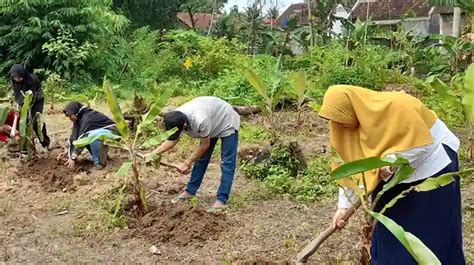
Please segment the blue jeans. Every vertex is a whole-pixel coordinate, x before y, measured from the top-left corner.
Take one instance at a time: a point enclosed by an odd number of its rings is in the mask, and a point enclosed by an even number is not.
[[[105,161],[100,161],[100,155],[102,146],[102,141],[98,140],[96,140],[88,146],[87,147],[88,150],[92,156],[94,165],[103,165]],[[90,132],[89,132],[88,136],[105,135],[109,135],[113,132],[107,129],[97,129]]]
[[[238,130],[235,133],[229,136],[221,138],[221,182],[217,194],[217,200],[225,204],[228,201],[234,177],[237,161],[238,139]],[[191,177],[187,185],[186,191],[191,194],[195,195],[201,184],[206,171],[214,149],[219,138],[211,138],[211,142],[209,148],[201,158],[195,162],[192,170]]]

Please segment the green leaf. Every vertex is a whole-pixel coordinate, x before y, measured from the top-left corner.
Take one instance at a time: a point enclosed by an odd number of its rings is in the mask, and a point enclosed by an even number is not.
[[[38,126],[38,138],[41,140],[39,141],[43,141],[43,129],[45,121],[44,120],[44,116],[39,112],[38,112],[35,114]]]
[[[368,210],[369,214],[372,216],[387,228],[401,243],[419,264],[426,265],[436,265],[441,263],[434,254],[424,243],[409,232],[405,232],[403,228],[389,218],[381,214]]]
[[[161,155],[155,153],[151,153],[144,156],[147,158],[146,161],[145,160],[147,166],[150,165],[152,165],[155,169],[159,169],[161,164],[160,165],[161,159]]]
[[[471,94],[467,94],[463,97],[462,102],[462,104],[464,108],[468,119],[472,122],[474,122],[474,93],[472,92],[469,93]]]
[[[32,101],[33,95],[31,91],[27,91],[24,95],[24,101],[20,111],[20,146],[23,151],[26,150],[27,141],[28,135],[27,133],[28,129],[28,125],[27,121],[32,120],[29,117],[30,106]]]
[[[405,236],[411,247],[414,254],[417,258],[416,260],[418,260],[419,264],[424,265],[437,265],[437,264],[441,265],[441,263],[434,253],[418,238],[414,235],[409,232],[405,232]]]
[[[0,125],[4,125],[7,119],[9,112],[11,111],[9,107],[0,107]]]
[[[407,160],[401,157],[397,157],[395,161],[391,162],[382,158],[376,157],[371,157],[373,158],[368,158],[354,161],[346,163],[342,165],[333,171],[331,173],[331,177],[336,180],[352,176],[361,173],[387,166],[400,166],[405,164],[409,164]]]
[[[258,106],[264,115],[269,116],[271,113],[267,106],[268,105],[264,105],[266,104],[262,102],[256,102]]]
[[[457,97],[453,95],[448,85],[439,78],[440,77],[435,76],[431,76],[427,78],[425,82],[431,86],[441,97],[446,100],[454,103],[458,103],[459,102]]]
[[[132,167],[132,163],[130,162],[124,162],[116,173],[115,175],[118,177],[124,177],[128,175],[129,174]]]
[[[315,102],[310,102],[308,106],[314,111],[319,113],[320,109],[321,109],[321,105]]]
[[[128,126],[123,116],[120,106],[114,94],[111,86],[109,82],[104,77],[103,87],[106,97],[109,108],[113,115],[118,129],[120,133],[124,138],[128,138],[130,136]]]
[[[307,80],[305,72],[302,70],[295,74],[295,75],[293,79],[293,83],[296,91],[297,99],[298,103],[297,101],[299,107],[303,105],[305,98],[306,91],[307,87]]]
[[[140,133],[142,129],[143,128],[151,124],[160,113],[162,108],[163,107],[167,104],[172,95],[173,91],[169,89],[166,89],[156,102],[153,104],[149,112],[148,112],[142,116],[142,122],[139,124],[137,132]]]
[[[405,164],[400,167],[389,181],[389,182],[384,185],[382,189],[377,195],[375,199],[373,204],[376,205],[381,196],[387,191],[389,190],[398,184],[407,179],[414,173],[415,169],[411,167],[407,164]]]
[[[281,68],[282,68],[281,60],[282,56],[280,55],[277,60],[276,64],[275,65],[275,69],[274,80],[271,93],[271,98],[274,98],[275,93],[276,93],[282,89],[280,89],[282,78],[282,72]],[[274,102],[275,100],[276,99],[271,100]]]
[[[177,127],[172,129],[167,131],[149,139],[142,144],[141,146],[146,148],[149,147],[155,146],[160,144],[164,141],[166,140],[172,135],[178,131]]]
[[[459,176],[466,175],[474,173],[474,169],[468,169],[463,171],[447,173],[437,177],[427,179],[421,183],[415,186],[415,190],[419,192],[424,192],[429,191],[448,185],[454,181],[454,176]]]
[[[466,111],[466,113],[468,117],[471,122],[474,122],[474,63],[472,63],[466,72],[464,80],[464,87],[465,95],[463,98],[462,103]]]
[[[472,63],[468,68],[465,75],[464,83],[464,87],[465,91],[472,92],[474,93],[474,63]]]
[[[73,144],[75,146],[79,148],[81,148],[89,145],[94,142],[94,141],[99,140],[103,142],[107,142],[109,140],[117,140],[122,139],[122,137],[114,134],[110,134],[106,135],[97,135],[85,137],[82,138],[74,141]]]
[[[268,94],[268,90],[262,79],[252,70],[251,69],[247,69],[245,70],[247,77],[247,79],[249,82],[259,94],[267,103],[267,104],[272,101],[271,100]]]
[[[115,201],[114,212],[113,214],[114,218],[117,216],[121,208],[122,203],[124,198],[125,198],[125,194],[124,192],[128,185],[126,180],[124,180],[124,183],[119,191],[119,193]]]

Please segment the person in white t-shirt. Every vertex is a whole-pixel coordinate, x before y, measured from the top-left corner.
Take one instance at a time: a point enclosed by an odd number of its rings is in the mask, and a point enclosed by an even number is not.
[[[200,143],[198,147],[190,157],[178,165],[180,172],[186,174],[190,172],[192,167],[191,177],[186,188],[183,192],[173,199],[173,203],[189,199],[196,195],[205,174],[215,146],[218,140],[221,139],[221,181],[216,200],[209,210],[212,211],[221,211],[229,199],[237,162],[238,136],[238,131],[240,127],[240,117],[230,104],[220,98],[209,96],[205,97],[198,97],[186,103],[174,111],[167,113],[164,118],[164,123],[166,130],[177,128],[177,132],[168,138],[154,153],[161,154],[171,149],[178,143],[181,133],[183,132],[194,138],[200,139]]]

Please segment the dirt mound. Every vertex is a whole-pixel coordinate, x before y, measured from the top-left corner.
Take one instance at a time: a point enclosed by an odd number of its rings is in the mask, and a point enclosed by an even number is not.
[[[53,158],[37,158],[22,164],[17,168],[19,176],[28,178],[33,181],[39,182],[42,187],[49,192],[66,191],[75,191],[74,176],[82,172],[89,172],[89,171],[93,164],[89,161],[79,161],[75,169],[69,169],[64,165],[64,161],[59,161]]]
[[[185,246],[192,242],[203,242],[212,239],[217,239],[218,235],[229,227],[229,221],[224,213],[209,213],[200,207],[187,204],[176,205],[169,203],[164,203],[153,210],[141,218],[131,221],[130,226],[133,230],[132,236],[147,238],[152,244],[171,243],[180,246]]]

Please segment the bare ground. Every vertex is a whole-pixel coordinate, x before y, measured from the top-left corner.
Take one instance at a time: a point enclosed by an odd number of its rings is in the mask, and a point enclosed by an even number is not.
[[[57,150],[50,154],[42,153],[36,163],[24,164],[22,159],[2,154],[0,186],[0,263],[11,264],[88,264],[137,263],[141,264],[168,263],[228,264],[235,263],[260,264],[285,264],[308,242],[328,225],[335,207],[335,200],[324,198],[314,203],[300,203],[271,193],[256,181],[247,179],[240,174],[236,176],[230,208],[226,215],[211,215],[202,210],[212,204],[219,182],[219,161],[217,156],[213,161],[199,193],[198,201],[173,208],[168,201],[184,187],[187,177],[165,168],[155,171],[148,168],[145,172],[149,203],[154,211],[146,219],[127,222],[111,217],[110,210],[113,205],[119,181],[113,174],[125,159],[124,153],[112,152],[112,160],[107,170],[95,171],[88,168],[91,162],[83,162],[82,170],[68,171],[54,161]],[[355,250],[357,218],[347,228],[329,239],[311,260],[311,264],[355,264],[357,254]],[[323,123],[309,113],[305,114],[306,124],[302,131],[290,124],[295,118],[295,113],[286,113],[282,120],[290,121],[283,128],[286,135],[297,136],[304,141],[303,151],[309,157],[325,152],[327,136]],[[474,258],[474,205],[474,183],[463,187],[466,259],[471,263]],[[61,132],[54,136],[57,146],[61,147],[71,124],[59,113],[54,112],[46,116],[50,132]],[[172,154],[167,159],[173,161],[185,156],[194,142],[187,140],[181,147],[184,151]],[[250,123],[263,124],[259,117],[252,117]],[[154,253],[149,250],[152,246],[156,247]]]

